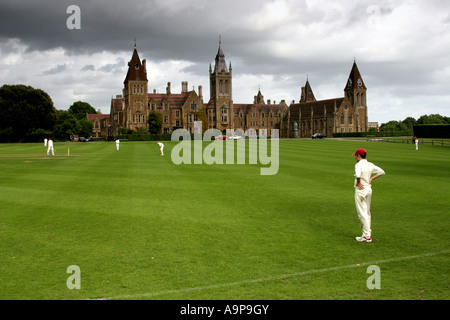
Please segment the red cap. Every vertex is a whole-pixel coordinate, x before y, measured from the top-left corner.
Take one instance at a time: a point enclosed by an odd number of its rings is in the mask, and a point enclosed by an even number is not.
[[[363,156],[367,155],[366,154],[366,150],[362,148],[358,148],[360,149],[357,149],[353,155],[354,156],[358,155]]]

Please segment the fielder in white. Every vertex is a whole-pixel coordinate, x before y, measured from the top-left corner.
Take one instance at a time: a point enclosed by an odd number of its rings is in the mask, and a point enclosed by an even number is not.
[[[116,147],[117,151],[119,151],[119,147],[120,141],[118,138],[115,142],[116,143]]]
[[[56,155],[54,153],[53,140],[50,138],[47,142],[48,147],[47,152],[47,156],[49,156],[50,151],[52,152],[52,156]]]
[[[372,189],[371,184],[373,180],[385,174],[385,171],[372,163],[366,160],[366,150],[360,147],[354,154],[357,163],[355,165],[355,204],[362,231],[362,236],[355,238],[359,242],[372,242],[371,217],[370,209],[371,205]]]
[[[164,154],[164,150],[163,152],[164,148],[164,144],[158,141],[155,142],[159,145],[159,146],[161,154],[162,157]]]

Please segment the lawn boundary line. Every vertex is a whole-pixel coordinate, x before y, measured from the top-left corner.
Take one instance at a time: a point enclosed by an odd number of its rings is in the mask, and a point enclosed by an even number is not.
[[[173,294],[186,293],[194,291],[200,291],[204,290],[222,288],[246,284],[256,283],[277,280],[292,277],[296,277],[320,273],[354,268],[358,268],[364,266],[376,265],[378,264],[408,260],[450,253],[450,250],[445,250],[443,251],[423,254],[403,257],[386,259],[368,262],[339,266],[311,270],[288,274],[281,275],[270,277],[252,279],[220,284],[215,284],[203,286],[168,290],[131,295],[122,295],[105,298],[100,298],[103,299],[113,300],[132,299],[150,297],[169,294]]]

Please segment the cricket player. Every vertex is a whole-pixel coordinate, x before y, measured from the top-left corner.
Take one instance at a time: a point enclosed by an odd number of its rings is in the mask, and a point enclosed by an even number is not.
[[[164,144],[158,141],[155,142],[159,145],[159,146],[161,154],[162,157],[164,154],[163,150],[164,148]]]
[[[56,155],[54,153],[53,141],[50,137],[47,142],[48,147],[47,152],[47,156],[49,156],[50,151],[52,152],[52,156]]]
[[[359,242],[372,242],[371,217],[370,209],[371,205],[372,189],[371,184],[373,180],[385,174],[385,171],[372,163],[367,161],[366,158],[367,153],[364,148],[357,149],[353,155],[356,160],[354,178],[355,176],[355,204],[362,231],[362,236],[355,238]]]
[[[118,138],[115,142],[116,143],[116,147],[117,151],[119,151],[119,147],[120,141]]]
[[[416,136],[415,138],[415,142],[414,140],[416,149],[417,152],[419,145],[418,147],[419,143],[419,140]]]
[[[47,143],[48,141],[46,137],[44,140],[44,146],[47,146]]]

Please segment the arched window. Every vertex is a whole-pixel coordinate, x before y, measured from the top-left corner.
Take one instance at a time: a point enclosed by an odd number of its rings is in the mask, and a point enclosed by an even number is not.
[[[349,114],[349,120],[348,118],[349,124],[349,125],[353,125],[353,118],[352,114]]]
[[[343,125],[345,124],[345,119],[344,114],[341,114],[340,120],[340,124]]]

